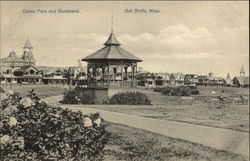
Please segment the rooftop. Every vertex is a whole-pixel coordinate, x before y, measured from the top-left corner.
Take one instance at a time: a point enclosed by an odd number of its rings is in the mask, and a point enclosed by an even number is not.
[[[119,46],[122,45],[118,42],[114,35],[114,33],[111,33],[107,41],[103,44],[106,46],[81,60],[83,61],[87,61],[102,60],[126,60],[130,61],[141,62],[142,60]]]

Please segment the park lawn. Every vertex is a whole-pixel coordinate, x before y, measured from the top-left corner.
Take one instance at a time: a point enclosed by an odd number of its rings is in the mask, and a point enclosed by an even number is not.
[[[219,95],[223,89],[225,96],[233,96],[238,95],[249,96],[249,88],[244,88],[228,87],[218,87],[210,86],[212,87],[204,86],[198,86],[198,90],[199,90],[201,96],[213,96],[212,91],[214,91]]]
[[[150,160],[173,161],[179,160],[186,161],[223,161],[242,161],[247,160],[248,157],[224,151],[218,150],[198,144],[179,139],[168,137],[143,130],[130,127],[123,125],[111,123],[107,123],[106,131],[110,132],[110,139],[104,151],[104,161],[117,160],[129,160],[146,161],[144,160],[152,161]]]
[[[199,95],[192,96],[195,98],[195,102],[203,102],[204,98],[209,97],[216,97],[220,95],[221,95],[221,91],[223,90],[223,92],[222,96],[227,97],[237,97],[240,95],[244,96],[242,97],[248,97],[249,99],[249,88],[243,88],[227,87],[223,87],[205,86],[198,86],[197,88],[200,93]],[[136,89],[141,92],[146,94],[150,99],[151,100],[153,105],[165,105],[174,104],[174,105],[178,104],[178,97],[174,96],[166,96],[158,92],[154,92],[153,89],[140,88]],[[134,89],[125,89],[128,91]],[[216,94],[213,94],[212,91],[216,92]]]
[[[195,96],[195,100],[193,105],[189,105],[188,102],[178,105],[178,97],[172,96],[166,96],[159,93],[155,92],[151,89],[139,88],[135,89],[146,94],[151,100],[153,105],[149,106],[139,105],[141,106],[123,105],[84,105],[87,107],[100,109],[142,116],[160,119],[184,122],[194,124],[204,125],[208,126],[225,128],[242,131],[249,132],[249,105],[230,105],[229,107],[217,108],[216,105],[209,105],[203,102],[200,98],[204,97],[211,96],[211,91],[215,91],[219,93],[223,88],[225,95],[232,95],[239,94],[249,96],[249,89],[228,87],[204,87],[198,86],[198,91],[199,89],[201,95]],[[27,95],[30,90],[34,89],[38,96],[44,98],[58,95],[62,95],[64,91],[69,87],[67,86],[59,86],[37,85],[24,85],[22,86],[13,86],[14,90],[19,92],[21,96]],[[6,89],[9,89],[9,86],[2,86]],[[133,89],[125,89],[128,91],[135,90]]]
[[[249,110],[248,105],[234,105],[227,107],[220,108],[199,104],[194,104],[192,105],[139,105],[141,106],[135,105],[83,105],[86,107],[99,109],[116,112],[153,118],[166,120],[183,122],[193,124],[203,125],[208,126],[217,127],[235,130],[249,132]]]
[[[58,85],[59,86],[53,85],[54,86],[50,85],[13,85],[13,87],[12,89],[16,92],[17,92],[23,97],[28,95],[28,91],[32,91],[30,90],[34,89],[34,91],[39,97],[44,98],[52,96],[61,95],[62,95],[65,90],[68,89],[68,86]],[[2,85],[0,86],[6,90],[9,90],[9,86],[5,85]]]
[[[211,96],[211,91],[215,91],[220,92],[221,89],[224,89],[224,94],[230,96],[240,94],[249,97],[248,89],[237,88],[229,87],[198,87],[199,92],[200,90],[200,95],[194,96],[194,102],[191,106],[189,101],[187,101],[180,105],[179,106],[178,101],[179,97],[162,95],[161,93],[155,92],[154,93],[152,89],[138,88],[139,91],[146,94],[150,99],[152,103],[152,106],[144,105],[87,105],[87,107],[117,112],[148,117],[167,120],[184,122],[194,124],[231,129],[240,131],[249,132],[249,105],[229,105],[229,107],[225,107],[219,108],[214,104],[209,105],[203,102],[203,98]],[[127,89],[126,91],[133,90],[131,89]]]

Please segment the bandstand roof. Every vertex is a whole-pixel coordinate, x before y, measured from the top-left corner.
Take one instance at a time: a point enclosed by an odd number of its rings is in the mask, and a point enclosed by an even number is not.
[[[122,60],[131,61],[140,62],[143,60],[135,56],[129,52],[119,46],[122,45],[118,42],[113,33],[111,33],[107,41],[104,43],[105,47],[86,57],[81,60],[84,61],[91,61],[104,60],[102,61],[109,60]]]

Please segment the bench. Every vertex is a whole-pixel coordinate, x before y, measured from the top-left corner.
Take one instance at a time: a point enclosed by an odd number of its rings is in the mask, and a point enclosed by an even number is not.
[[[232,100],[228,98],[213,97],[209,98],[206,98],[204,102],[208,104],[209,105],[217,105],[219,107],[224,107],[227,106],[228,108],[231,103],[232,105]]]
[[[248,103],[248,98],[238,97],[233,97],[232,100],[233,103],[238,105],[242,104],[240,105],[244,105]]]

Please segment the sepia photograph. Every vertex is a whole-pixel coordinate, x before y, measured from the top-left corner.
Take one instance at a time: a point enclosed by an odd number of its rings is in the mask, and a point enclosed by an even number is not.
[[[0,160],[5,161],[249,161],[249,1],[225,1],[196,0],[178,1],[165,0],[167,1],[0,1],[0,147]]]

